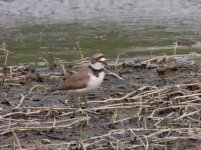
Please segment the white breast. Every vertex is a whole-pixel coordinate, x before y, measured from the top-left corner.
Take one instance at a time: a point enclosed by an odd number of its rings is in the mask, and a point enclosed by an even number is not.
[[[101,84],[104,78],[105,74],[103,71],[101,72],[100,72],[98,77],[94,76],[96,75],[90,74],[89,73],[90,77],[89,81],[87,85],[88,88],[94,90],[92,89],[97,89]]]
[[[89,72],[90,78],[87,84],[87,87],[82,89],[73,90],[69,90],[68,93],[75,94],[77,93],[82,94],[88,93],[96,89],[100,86],[103,81],[105,74],[102,70],[102,72],[100,72],[98,77],[97,77],[94,75],[90,73]]]

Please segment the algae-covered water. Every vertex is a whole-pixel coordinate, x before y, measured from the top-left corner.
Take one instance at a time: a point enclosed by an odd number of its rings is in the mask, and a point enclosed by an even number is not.
[[[80,58],[79,53],[77,49],[77,42],[79,42],[79,45],[84,55],[85,56],[89,56],[95,52],[101,52],[105,53],[107,57],[111,58],[115,58],[120,53],[126,53],[121,57],[136,57],[148,55],[148,56],[155,55],[173,54],[174,44],[177,40],[189,38],[198,40],[198,36],[195,32],[191,31],[169,31],[167,27],[159,26],[152,26],[144,27],[141,29],[129,29],[118,26],[113,25],[109,26],[103,25],[99,27],[93,27],[76,23],[71,24],[49,25],[37,25],[21,27],[11,31],[1,34],[1,41],[6,42],[8,49],[15,53],[8,57],[8,63],[14,63],[33,62],[37,61],[38,57],[44,57],[48,60],[52,60],[55,58],[59,58],[64,59],[70,61]],[[201,52],[199,45],[191,47],[177,47],[177,54],[182,54],[192,52]],[[4,61],[4,57],[0,57],[2,63]],[[46,53],[47,51],[52,53]]]
[[[174,43],[180,40],[189,39],[196,41],[196,44],[191,47],[181,46],[177,47],[176,54],[184,54],[192,52],[201,52],[200,42],[201,40],[201,26],[200,28],[201,19],[199,19],[200,6],[199,2],[193,2],[189,0],[179,0],[162,2],[158,0],[149,0],[146,2],[138,0],[132,1],[133,0],[122,1],[118,0],[112,1],[113,0],[95,1],[91,2],[87,0],[77,1],[73,2],[69,0],[63,1],[53,1],[51,4],[48,0],[32,1],[11,0],[9,1],[0,1],[0,12],[1,16],[0,23],[0,43],[5,42],[8,50],[15,53],[9,56],[7,64],[23,63],[34,62],[38,60],[38,57],[43,57],[51,62],[56,58],[60,58],[69,61],[80,59],[79,52],[77,49],[77,41],[85,57],[89,56],[93,53],[98,52],[103,52],[108,57],[112,59],[116,58],[119,53],[124,53],[121,57],[127,58],[147,56],[164,55],[173,54],[174,47]],[[0,64],[4,63],[5,57],[0,56]]]

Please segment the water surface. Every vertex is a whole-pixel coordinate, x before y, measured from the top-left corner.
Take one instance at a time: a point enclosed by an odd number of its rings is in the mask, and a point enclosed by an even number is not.
[[[121,56],[126,58],[131,57],[151,56],[169,54],[173,54],[174,43],[182,39],[191,39],[199,42],[192,47],[177,47],[177,54],[182,54],[196,51],[200,54],[201,26],[201,18],[199,14],[201,14],[201,5],[199,1],[183,0],[175,0],[171,1],[149,0],[144,1],[136,0],[99,0],[95,1],[85,0],[55,0],[50,2],[50,0],[11,0],[9,1],[0,1],[0,43],[6,42],[7,48],[16,53],[8,57],[8,63],[14,63],[36,61],[40,55],[51,61],[58,57],[69,61],[80,58],[79,53],[75,48],[77,41],[81,46],[84,56],[89,56],[93,53],[99,51],[104,53],[110,58],[116,58],[118,53],[126,53]],[[3,63],[5,57],[0,57],[0,62]]]

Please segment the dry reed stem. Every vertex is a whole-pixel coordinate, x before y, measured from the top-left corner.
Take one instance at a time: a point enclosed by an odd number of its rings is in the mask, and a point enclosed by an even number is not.
[[[70,127],[82,121],[84,121],[90,119],[89,117],[87,118],[88,117],[84,117],[82,118],[76,119],[76,120],[66,125],[59,125],[55,126],[54,125],[54,123],[53,121],[53,125],[51,125],[47,126],[40,126],[26,127],[28,126],[20,127],[9,127],[9,129],[5,129],[1,130],[0,135],[3,135],[10,132],[11,130],[16,132],[25,131],[36,130],[40,130],[55,129],[68,128],[72,128]],[[53,127],[54,126],[54,129]]]
[[[116,77],[121,80],[124,80],[124,78],[120,77],[120,76],[113,72],[108,70],[109,69],[104,68],[105,71],[109,73],[109,74],[114,76],[115,77]]]
[[[34,85],[29,91],[29,95],[31,95],[32,91],[36,88],[41,87],[45,89],[46,89],[48,88],[42,85]]]
[[[200,118],[201,108],[201,86],[199,82],[194,83],[173,85],[171,86],[160,87],[150,86],[140,86],[131,91],[124,91],[123,96],[115,98],[110,98],[103,100],[87,100],[88,108],[78,109],[79,108],[67,104],[59,106],[29,106],[27,101],[24,101],[27,95],[23,94],[20,94],[20,100],[11,101],[13,97],[9,97],[10,94],[2,93],[1,96],[9,99],[4,100],[8,103],[8,107],[12,110],[7,112],[3,110],[0,115],[0,120],[3,124],[0,124],[0,136],[5,137],[13,132],[13,136],[16,135],[14,142],[15,147],[19,149],[25,146],[20,135],[20,142],[17,136],[27,132],[34,133],[40,133],[47,137],[46,133],[52,132],[51,143],[44,145],[40,145],[40,148],[53,149],[75,149],[80,147],[83,149],[147,149],[170,149],[177,146],[178,141],[181,140],[200,139],[201,135],[201,122]],[[16,81],[20,81],[26,79],[26,76],[22,75],[16,76],[17,69],[13,66],[9,76],[5,77],[6,86],[13,85]],[[79,134],[71,139],[66,140],[54,139],[54,133],[60,132],[68,134],[68,132],[74,131],[77,134],[79,129],[82,129],[82,139]],[[54,72],[55,73],[41,74],[40,76],[51,79],[60,77],[62,73]],[[162,59],[175,58],[176,56],[154,58],[144,62],[149,67],[150,64],[158,59]],[[40,87],[46,88],[42,85],[35,85],[29,90],[29,94],[34,94],[40,97],[40,93],[34,93],[33,90]],[[27,146],[26,149],[36,149],[33,145]],[[95,104],[97,103],[101,104],[98,106]],[[94,132],[94,134],[87,134]]]
[[[7,65],[8,55],[9,53],[7,49],[6,52],[6,53],[4,65],[5,67]]]
[[[22,104],[25,98],[26,97],[22,94],[20,94],[21,98],[21,99],[19,103],[15,108],[18,109]]]
[[[11,130],[12,133],[18,145],[16,146],[18,146],[20,150],[22,150],[22,149],[19,139],[13,130]]]

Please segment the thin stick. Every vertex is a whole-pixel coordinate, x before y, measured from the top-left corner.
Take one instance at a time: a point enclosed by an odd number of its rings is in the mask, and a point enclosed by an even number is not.
[[[6,53],[4,65],[5,67],[7,64],[8,54],[9,54],[8,50],[6,50]]]
[[[30,96],[32,92],[35,88],[42,87],[45,89],[47,89],[45,86],[41,85],[35,85],[29,90],[29,94]]]
[[[109,74],[114,76],[120,79],[120,80],[124,80],[125,79],[121,77],[115,73],[114,73],[110,71],[105,68],[103,69],[109,73]]]
[[[11,131],[14,136],[20,150],[22,150],[22,148],[19,140],[17,136],[12,129]]]
[[[20,107],[22,104],[25,98],[26,97],[22,94],[20,94],[21,98],[21,99],[18,105],[15,107],[16,109]]]

